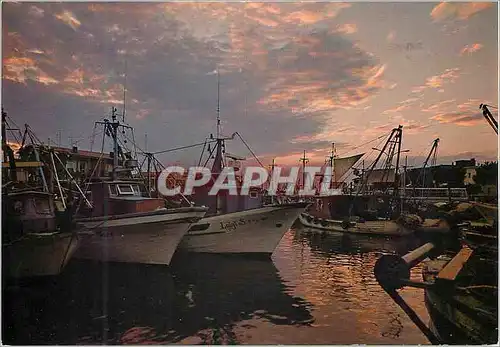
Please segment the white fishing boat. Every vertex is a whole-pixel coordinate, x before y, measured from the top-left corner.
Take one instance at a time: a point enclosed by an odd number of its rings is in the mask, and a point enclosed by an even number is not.
[[[212,216],[203,219],[191,227],[181,242],[179,249],[191,252],[206,253],[255,254],[271,255],[283,236],[290,228],[300,214],[306,207],[308,203],[289,203],[291,204],[274,205],[242,211]]]
[[[238,194],[232,195],[226,190],[219,191],[215,196],[208,193],[225,167],[231,166],[237,173],[244,158],[227,152],[225,141],[234,139],[237,135],[253,155],[253,151],[248,146],[239,133],[235,132],[231,137],[225,137],[221,134],[219,113],[220,109],[218,104],[217,111],[217,133],[215,139],[211,136],[206,141],[214,142],[214,147],[211,151],[209,143],[207,151],[208,157],[205,165],[213,158],[213,163],[211,167],[212,178],[206,185],[198,188],[190,198],[199,205],[209,206],[209,215],[191,227],[179,245],[179,249],[190,252],[236,254],[256,254],[271,255],[283,236],[309,204],[305,202],[265,205],[264,200],[264,190],[260,187],[251,187],[248,194],[241,195],[242,181],[242,175],[235,174],[235,188]],[[205,146],[199,161],[203,158]]]
[[[152,198],[142,179],[132,179],[130,174],[124,178],[118,178],[119,172],[125,173],[135,166],[136,162],[124,156],[120,159],[118,155],[124,151],[119,147],[117,137],[119,127],[130,128],[116,120],[115,109],[113,107],[112,121],[104,121],[105,132],[112,137],[114,147],[112,178],[108,179],[99,179],[94,182],[89,182],[84,198],[91,207],[86,210],[87,215],[74,219],[84,227],[80,234],[85,236],[75,258],[106,262],[118,262],[169,265],[179,243],[192,224],[200,220],[207,212],[207,208],[194,206],[175,208],[165,208],[165,200],[161,198]]]

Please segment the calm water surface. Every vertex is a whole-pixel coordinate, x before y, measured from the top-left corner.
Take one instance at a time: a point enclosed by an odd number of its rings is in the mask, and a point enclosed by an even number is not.
[[[103,266],[84,262],[72,261],[56,282],[27,287],[9,287],[3,294],[3,342],[9,344],[162,344],[170,343],[197,344],[203,343],[220,344],[429,344],[424,336],[378,285],[373,275],[373,265],[380,255],[389,252],[403,254],[419,245],[418,239],[388,241],[382,238],[356,237],[339,234],[324,236],[306,229],[298,228],[287,232],[270,260],[204,255],[176,254],[170,269],[160,266],[111,265]],[[421,290],[408,288],[402,291],[402,295],[424,320],[428,321]],[[421,279],[418,267],[414,272],[415,279]]]

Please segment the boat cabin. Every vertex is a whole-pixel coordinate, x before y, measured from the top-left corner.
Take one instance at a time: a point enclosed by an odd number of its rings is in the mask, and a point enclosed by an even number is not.
[[[131,213],[153,211],[157,209],[166,207],[163,199],[159,198],[151,198],[148,193],[142,181],[128,180],[121,180],[119,181],[102,181],[91,183],[86,193],[86,197],[92,203],[92,208],[81,212],[82,214],[93,217],[111,215],[115,215]]]
[[[39,233],[56,232],[57,226],[54,203],[52,194],[36,191],[25,191],[21,192],[17,192],[4,195],[2,203],[3,210],[2,225],[3,236],[8,240],[14,240],[28,233]]]
[[[264,202],[264,192],[262,189],[255,187],[250,187],[248,195],[240,195],[241,183],[238,179],[236,182],[237,195],[231,195],[228,190],[220,190],[216,196],[209,195],[209,192],[213,186],[214,180],[201,187],[195,187],[193,190],[193,195],[189,197],[197,206],[207,206],[209,209],[206,215],[224,214],[262,207]]]

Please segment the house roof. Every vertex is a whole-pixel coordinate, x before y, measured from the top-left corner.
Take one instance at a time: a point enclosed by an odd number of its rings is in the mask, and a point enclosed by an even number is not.
[[[60,147],[52,147],[53,150],[58,153],[70,154],[70,155],[89,158],[94,158],[98,159],[102,156],[103,159],[112,159],[110,155],[105,153],[90,151],[77,149],[77,152],[75,153],[72,148]]]

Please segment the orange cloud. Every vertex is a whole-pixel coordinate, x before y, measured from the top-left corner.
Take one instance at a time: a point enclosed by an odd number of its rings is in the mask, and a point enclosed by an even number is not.
[[[337,28],[336,32],[338,32],[346,34],[352,34],[357,32],[358,30],[356,24],[351,23],[350,25],[349,23],[347,24],[338,25]]]
[[[478,108],[481,101],[477,99],[471,99],[464,103],[453,106],[454,100],[448,100],[432,106],[423,111],[435,113],[431,118],[433,120],[443,124],[454,124],[460,126],[474,126],[487,121],[484,119],[482,114]]]
[[[459,78],[460,74],[460,68],[448,68],[443,73],[427,78],[425,84],[422,86],[417,87],[412,90],[412,93],[419,93],[429,88],[437,89],[441,92],[443,85],[449,83],[453,83]]]
[[[471,54],[478,51],[483,48],[483,45],[479,43],[475,43],[471,45],[467,45],[461,50],[460,55],[469,54]]]
[[[45,85],[56,84],[59,82],[48,75],[38,67],[33,59],[25,57],[11,57],[4,59],[3,64],[3,78],[18,83],[26,84],[26,81],[31,80],[41,83]]]
[[[481,2],[461,3],[443,2],[438,5],[434,7],[430,14],[431,17],[436,21],[440,21],[448,19],[454,20],[455,19],[462,20],[466,20],[475,14],[479,12],[492,6],[494,2]]]
[[[72,12],[66,10],[59,14],[55,14],[55,17],[72,28],[72,29],[77,30],[81,23],[74,15]]]

